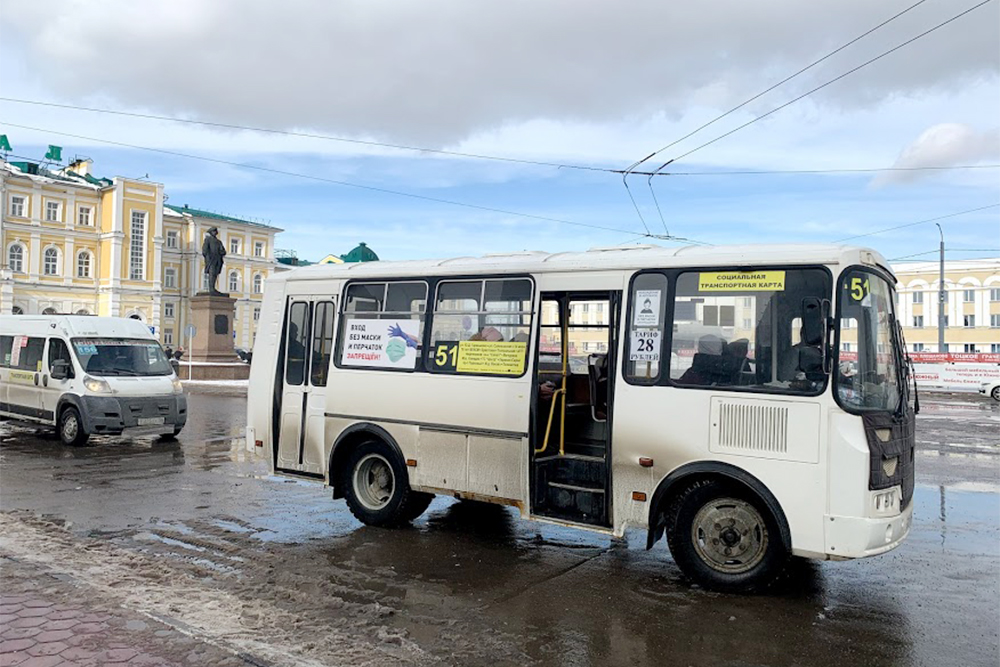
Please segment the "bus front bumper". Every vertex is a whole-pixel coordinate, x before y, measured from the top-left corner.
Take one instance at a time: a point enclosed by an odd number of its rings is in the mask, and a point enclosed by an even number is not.
[[[911,499],[909,506],[898,515],[882,518],[847,517],[830,515],[824,516],[826,548],[826,556],[831,559],[849,559],[873,556],[887,552],[897,547],[909,534],[912,524],[913,503]]]

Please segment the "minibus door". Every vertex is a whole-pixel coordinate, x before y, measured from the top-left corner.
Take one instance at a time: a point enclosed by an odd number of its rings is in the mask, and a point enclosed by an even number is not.
[[[276,468],[288,472],[322,474],[325,445],[325,404],[327,379],[331,358],[337,306],[333,297],[291,296],[288,301],[284,335],[283,364],[283,376],[277,379],[281,386],[276,459]]]

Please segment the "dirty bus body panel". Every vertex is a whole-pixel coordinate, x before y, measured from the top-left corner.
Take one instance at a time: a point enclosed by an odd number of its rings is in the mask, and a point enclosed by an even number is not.
[[[513,505],[523,517],[622,535],[627,527],[649,528],[649,547],[665,535],[683,572],[709,587],[736,591],[757,589],[769,583],[788,554],[827,559],[864,557],[891,550],[908,534],[911,513],[913,432],[907,375],[892,310],[894,279],[874,251],[844,246],[792,246],[667,249],[649,246],[556,254],[530,253],[437,261],[390,262],[299,268],[268,280],[255,348],[248,407],[248,446],[269,459],[276,473],[324,480],[364,523],[392,526],[416,517],[435,493]]]

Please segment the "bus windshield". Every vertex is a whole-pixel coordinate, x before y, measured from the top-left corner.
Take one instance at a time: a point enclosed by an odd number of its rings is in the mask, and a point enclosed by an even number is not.
[[[861,411],[896,411],[901,399],[901,355],[895,334],[895,320],[893,312],[893,288],[885,279],[871,272],[859,270],[848,270],[842,277],[840,288],[840,336],[841,346],[837,379],[838,398],[845,407]]]
[[[72,342],[74,351],[83,369],[88,374],[102,376],[157,376],[170,375],[173,371],[158,341],[145,339],[103,338],[74,338]]]

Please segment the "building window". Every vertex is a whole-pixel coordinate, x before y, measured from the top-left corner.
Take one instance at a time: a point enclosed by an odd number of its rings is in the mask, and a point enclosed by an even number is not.
[[[923,352],[924,350],[924,344],[922,343],[914,343],[913,346],[913,352]]]
[[[231,293],[239,291],[239,275],[237,271],[233,271],[229,273],[228,282],[228,286]]]
[[[842,345],[842,350],[846,352],[850,352],[851,350],[851,343],[847,342],[843,342]]]
[[[88,207],[81,206],[78,211],[78,225],[89,226],[91,225],[91,215],[92,209]]]
[[[990,302],[1000,302],[1000,288],[990,288]]]
[[[262,285],[263,279],[261,274],[255,274],[253,277],[253,293],[258,294],[262,293]]]
[[[202,291],[210,291],[209,281],[209,277],[207,273],[203,272],[202,275]]]
[[[10,246],[8,250],[8,265],[11,270],[16,273],[24,273],[24,264],[25,252],[24,248],[21,244],[15,243]]]
[[[173,268],[166,268],[164,275],[164,288],[176,288],[176,270]]]
[[[236,255],[240,255],[240,246],[241,246],[239,238],[234,237],[230,239],[230,245],[229,254]]]
[[[44,251],[43,260],[43,275],[52,276],[58,275],[59,259],[59,250],[51,246]]]
[[[174,302],[166,302],[164,305],[164,315],[165,319],[174,319]]]
[[[46,201],[45,220],[51,222],[56,222],[60,221],[61,215],[61,206],[60,202]]]
[[[166,345],[173,345],[173,329],[167,328],[163,330],[163,343]]]
[[[89,316],[91,313],[86,309],[78,309],[75,314],[81,316]]]
[[[963,326],[966,328],[973,328],[976,326],[975,321],[975,315],[965,315],[963,319]]]
[[[963,353],[977,353],[977,349],[976,344],[972,344],[966,343],[963,347]]]
[[[145,280],[145,230],[146,212],[133,211],[131,215],[130,244],[129,276],[131,280]]]
[[[1000,343],[991,343],[991,353],[1000,353]]]
[[[166,234],[166,247],[169,249],[178,249],[178,231],[168,231]]]
[[[966,303],[973,303],[975,299],[975,289],[964,289],[963,292],[963,301]]]
[[[16,217],[25,217],[25,206],[26,198],[23,196],[12,196],[10,204],[10,215]]]
[[[949,325],[949,316],[945,315],[943,318],[942,323],[944,327],[948,327]]]
[[[913,316],[913,328],[922,328],[924,325],[924,318],[921,314],[920,316]]]
[[[22,315],[24,312],[22,308],[20,306],[14,305],[11,309],[11,314],[14,315]]]
[[[922,304],[924,301],[924,294],[921,290],[912,294],[912,304]]]
[[[991,328],[1000,328],[1000,314],[991,314],[990,319],[990,324]]]
[[[751,329],[752,327],[752,320],[749,318],[743,318],[743,324],[742,329],[747,330]]]
[[[260,313],[261,311],[260,307],[255,307],[253,310],[253,321],[255,322],[259,321],[260,317]]]
[[[260,241],[256,241],[254,244],[254,257],[264,257],[264,243]]]
[[[82,251],[78,253],[77,260],[77,277],[82,278],[91,278],[91,254],[87,251]]]

